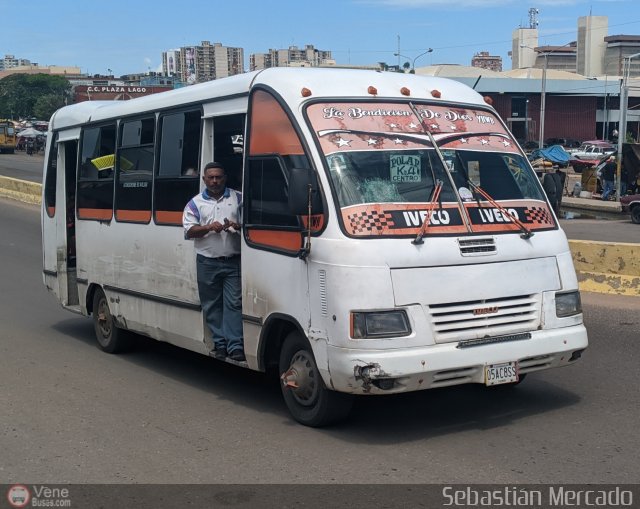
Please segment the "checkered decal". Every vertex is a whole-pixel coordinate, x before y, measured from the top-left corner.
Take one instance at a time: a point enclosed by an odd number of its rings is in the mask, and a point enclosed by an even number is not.
[[[358,233],[371,232],[375,231],[379,232],[394,226],[394,223],[391,214],[383,212],[371,211],[363,211],[352,214],[348,216],[349,225],[353,234]]]
[[[540,207],[531,207],[524,210],[526,222],[536,224],[547,224],[554,225],[553,220],[549,212],[546,208]]]

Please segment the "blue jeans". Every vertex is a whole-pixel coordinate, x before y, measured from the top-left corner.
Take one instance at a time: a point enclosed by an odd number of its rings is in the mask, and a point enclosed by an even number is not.
[[[239,350],[243,351],[240,256],[225,260],[209,258],[201,255],[197,255],[197,278],[199,294],[204,316],[212,334],[214,344],[217,349],[226,348],[229,353]]]
[[[602,200],[606,200],[609,196],[614,190],[614,181],[604,180],[603,190],[602,197],[601,195]]]

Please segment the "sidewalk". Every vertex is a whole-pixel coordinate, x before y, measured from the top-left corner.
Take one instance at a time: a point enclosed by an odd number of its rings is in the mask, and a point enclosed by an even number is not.
[[[622,211],[620,203],[616,201],[604,201],[599,198],[582,198],[570,196],[562,196],[561,208],[567,208],[591,211],[598,211],[608,213],[621,213]]]

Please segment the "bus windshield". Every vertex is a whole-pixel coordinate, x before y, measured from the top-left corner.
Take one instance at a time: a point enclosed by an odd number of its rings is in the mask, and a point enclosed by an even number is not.
[[[399,210],[423,210],[433,199],[436,182],[442,182],[442,188],[438,198],[439,215],[446,214],[448,233],[463,232],[464,216],[470,217],[468,223],[485,222],[486,214],[470,209],[490,206],[487,200],[506,208],[519,220],[527,222],[527,214],[535,207],[544,209],[544,224],[535,227],[555,227],[538,180],[510,135],[492,112],[452,106],[403,103],[350,103],[314,103],[307,108],[307,115],[326,163],[335,200],[347,225],[352,223],[354,207],[362,214],[374,210],[388,218]],[[511,222],[502,211],[494,216]],[[397,233],[410,234],[398,226]],[[442,156],[437,153],[434,141]]]

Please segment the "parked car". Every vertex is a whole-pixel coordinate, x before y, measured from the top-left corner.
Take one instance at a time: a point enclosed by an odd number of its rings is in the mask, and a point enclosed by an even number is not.
[[[633,195],[627,195],[622,197],[620,201],[622,206],[623,211],[629,213],[631,217],[631,221],[636,224],[640,224],[640,194]]]
[[[601,159],[611,154],[617,150],[617,148],[609,143],[598,140],[584,142],[576,151],[570,151],[571,157],[569,163],[573,168],[576,173],[581,173],[586,168],[598,165]]]
[[[561,145],[565,150],[570,149],[576,149],[581,146],[581,142],[572,139],[562,138],[550,138],[545,141],[545,147],[556,145]]]

